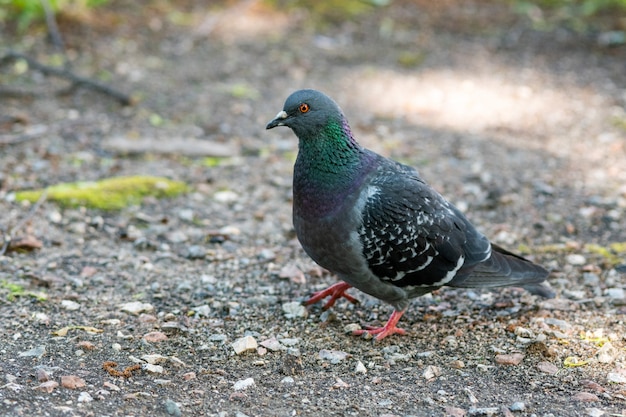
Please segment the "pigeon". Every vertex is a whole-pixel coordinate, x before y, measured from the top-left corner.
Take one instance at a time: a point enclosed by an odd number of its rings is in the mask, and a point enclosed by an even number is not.
[[[353,287],[391,305],[395,309],[383,327],[370,327],[352,332],[357,335],[369,334],[379,340],[393,334],[406,334],[405,330],[396,326],[412,299],[431,292],[441,287],[476,288],[512,286],[522,287],[533,294],[552,299],[554,294],[544,282],[550,273],[543,267],[493,244],[471,224],[464,214],[425,182],[414,168],[382,156],[358,144],[342,110],[330,97],[316,90],[304,89],[292,93],[287,99],[282,110],[266,125],[266,129],[284,126],[291,128],[298,138],[298,151],[293,174],[293,223],[296,234],[304,250],[316,263],[338,276],[341,281],[322,291],[314,293],[306,304],[314,303],[331,296],[324,308],[329,308],[340,298],[357,301],[345,291]]]

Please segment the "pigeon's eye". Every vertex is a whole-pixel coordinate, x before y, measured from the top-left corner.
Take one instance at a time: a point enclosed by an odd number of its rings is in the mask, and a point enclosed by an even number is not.
[[[306,113],[310,110],[310,106],[306,103],[301,103],[299,106],[299,111],[302,113]]]

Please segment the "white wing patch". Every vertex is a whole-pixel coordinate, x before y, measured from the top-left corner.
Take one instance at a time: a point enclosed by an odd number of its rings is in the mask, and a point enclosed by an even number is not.
[[[442,286],[446,284],[452,280],[456,275],[458,271],[463,265],[465,260],[465,256],[460,256],[454,269],[450,270],[441,280],[434,283],[426,286]]]

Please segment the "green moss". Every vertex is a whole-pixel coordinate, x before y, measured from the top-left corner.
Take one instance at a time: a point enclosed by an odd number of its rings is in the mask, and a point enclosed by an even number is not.
[[[166,178],[146,176],[131,176],[110,178],[95,182],[87,182],[67,183],[55,185],[43,190],[21,191],[16,193],[16,200],[35,202],[40,198],[42,193],[46,191],[48,200],[54,201],[63,206],[71,207],[82,206],[105,210],[111,210],[120,209],[135,204],[140,204],[143,198],[149,196],[160,198],[173,197],[188,191],[188,186],[184,183],[170,180]]]
[[[26,296],[34,298],[38,301],[43,301],[47,300],[46,294],[42,293],[38,293],[30,291],[26,291],[23,286],[3,280],[4,281],[0,281],[0,289],[8,290],[6,297],[8,301],[14,301],[18,297]]]
[[[606,247],[600,245],[594,244],[589,244],[585,245],[585,250],[591,253],[599,255],[610,265],[613,266],[620,264],[624,262],[624,258],[626,254],[626,242],[615,242]]]
[[[398,64],[406,68],[413,68],[418,66],[422,64],[426,57],[424,53],[419,52],[405,51],[400,54],[397,59]]]
[[[202,165],[206,167],[212,168],[213,167],[217,167],[226,163],[230,158],[220,157],[206,157],[202,159]]]

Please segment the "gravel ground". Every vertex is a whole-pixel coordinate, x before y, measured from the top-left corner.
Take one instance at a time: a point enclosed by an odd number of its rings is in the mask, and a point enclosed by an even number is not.
[[[501,2],[414,2],[400,0],[349,23],[316,25],[305,11],[275,12],[252,2],[208,9],[199,2],[177,11],[158,4],[104,8],[94,17],[60,22],[75,73],[98,76],[141,99],[138,105],[124,108],[110,98],[84,89],[58,94],[68,84],[16,66],[3,67],[0,79],[8,87],[36,92],[35,97],[0,97],[0,223],[6,236],[29,239],[22,250],[8,250],[0,259],[0,414],[8,416],[348,416],[626,416],[626,48],[602,46],[602,31],[582,35],[560,28],[541,33]],[[351,336],[345,330],[387,320],[392,308],[352,289],[360,304],[339,303],[329,311],[300,307],[309,294],[336,281],[312,262],[297,243],[291,222],[291,172],[297,146],[292,132],[263,130],[290,92],[306,86],[330,93],[343,107],[362,145],[420,168],[422,176],[466,213],[493,242],[523,253],[553,270],[549,281],[559,296],[545,301],[514,288],[491,291],[444,289],[414,301],[401,321],[409,335],[389,337],[379,342]],[[174,199],[146,199],[141,205],[111,212],[80,208],[64,208],[47,200],[39,207],[14,202],[14,191],[66,182],[139,174],[156,174],[188,183],[193,191]],[[53,50],[41,34],[19,37],[1,36],[0,51],[16,47],[47,63]],[[186,146],[192,138],[204,142],[202,149]],[[114,12],[123,10],[128,19],[122,22]],[[141,144],[130,153],[127,144]]]

